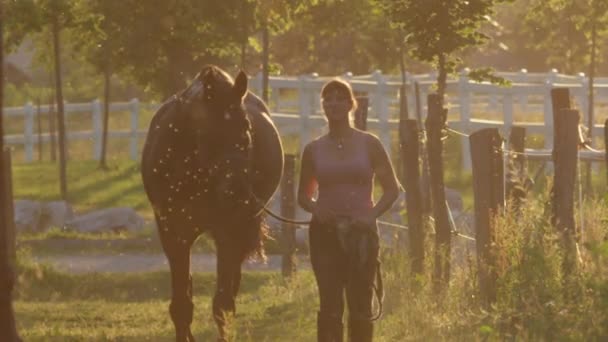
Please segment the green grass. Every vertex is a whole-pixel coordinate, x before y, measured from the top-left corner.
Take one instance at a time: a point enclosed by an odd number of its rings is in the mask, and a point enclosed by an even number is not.
[[[120,206],[125,206],[133,208],[147,218],[151,218],[153,214],[145,196],[141,179],[138,163],[130,161],[111,162],[107,172],[98,168],[98,163],[94,161],[73,161],[68,163],[67,173],[68,195],[68,200],[74,207],[75,211],[84,212],[93,209]],[[49,162],[21,164],[13,164],[13,190],[15,199],[28,199],[46,201],[57,200],[61,199],[58,178],[58,165]]]
[[[21,266],[15,294],[15,309],[21,335],[26,341],[169,341],[173,339],[174,329],[168,313],[170,297],[170,273],[160,272],[133,274],[100,274],[70,275],[56,271],[47,266],[28,262]],[[237,319],[233,326],[233,335],[237,341],[276,341],[295,337],[299,340],[311,340],[314,333],[312,318],[299,317],[301,312],[307,309],[314,313],[316,303],[311,300],[314,288],[312,276],[309,272],[302,272],[295,281],[286,286],[279,274],[268,272],[245,272],[243,278],[238,303]],[[199,340],[208,341],[215,337],[215,325],[211,318],[211,301],[215,287],[215,273],[197,273],[192,276],[195,308],[193,332]]]
[[[558,340],[562,341],[605,340],[608,336],[608,250],[606,222],[608,210],[604,202],[587,202],[585,209],[585,230],[580,244],[582,264],[574,272],[563,274],[561,267],[564,256],[559,239],[543,212],[545,199],[531,200],[519,215],[497,218],[497,243],[493,248],[496,258],[497,287],[498,299],[492,307],[485,307],[480,299],[475,256],[465,250],[460,256],[453,256],[451,282],[443,292],[438,294],[432,290],[433,250],[430,236],[427,245],[425,272],[415,278],[409,271],[409,260],[403,252],[384,250],[382,257],[386,298],[383,318],[376,324],[375,341],[541,341]],[[170,278],[168,272],[69,275],[31,261],[26,253],[20,251],[15,310],[21,335],[28,341],[170,341],[173,337],[173,327],[167,311],[170,295]],[[291,281],[285,281],[275,272],[245,273],[237,303],[237,317],[230,328],[234,341],[313,341],[315,337],[315,320],[319,297],[311,271],[299,271]],[[215,327],[210,317],[210,305],[213,292],[215,275],[211,273],[196,273],[193,279],[195,314],[192,327],[196,338],[203,341],[212,341],[216,337]]]

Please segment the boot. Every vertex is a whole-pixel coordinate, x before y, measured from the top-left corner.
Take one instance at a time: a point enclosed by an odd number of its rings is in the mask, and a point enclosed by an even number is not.
[[[373,322],[367,319],[362,320],[360,319],[349,319],[348,330],[349,342],[372,342],[373,338]]]
[[[336,316],[332,316],[324,315],[319,312],[317,316],[317,342],[343,342],[343,324],[341,318]]]

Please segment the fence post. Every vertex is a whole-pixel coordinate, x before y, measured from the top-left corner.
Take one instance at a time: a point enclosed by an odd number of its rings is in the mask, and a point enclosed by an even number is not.
[[[379,69],[373,72],[372,76],[376,83],[376,91],[372,99],[372,106],[378,119],[378,126],[379,136],[389,156],[391,155],[392,148],[389,123],[389,111],[387,95],[387,83],[386,78]]]
[[[283,176],[281,182],[281,216],[293,219],[296,215],[295,175],[295,156],[287,153],[284,157],[285,160]],[[295,273],[297,264],[296,249],[296,228],[292,223],[281,222],[282,230],[283,251],[282,262],[282,273],[284,277],[289,277]]]
[[[521,92],[518,97],[519,107],[520,105],[520,110],[525,111],[527,111],[528,101],[528,97],[526,93],[525,92]],[[528,83],[528,78],[527,69],[524,68],[519,71],[517,76],[516,78],[516,82],[521,83]]]
[[[312,102],[310,94],[311,91],[308,86],[308,75],[301,75],[298,79],[299,84],[298,87],[299,107],[300,115],[300,129],[299,140],[300,138],[299,146],[300,146],[299,150],[300,156],[303,151],[305,145],[309,142],[310,138],[309,126],[310,117],[312,109]]]
[[[408,106],[407,109],[408,109],[408,118],[409,116],[410,115],[415,115],[413,114],[409,114],[410,113],[415,113],[414,84],[415,83],[414,76],[408,72],[406,72],[406,81],[405,96],[406,102]]]
[[[554,182],[553,215],[555,228],[561,233],[565,250],[565,254],[563,266],[565,274],[570,274],[574,269],[576,265],[576,227],[574,217],[574,194],[576,174],[578,158],[577,157],[578,152],[579,134],[578,127],[580,116],[578,111],[565,108],[560,108],[555,114],[555,119],[559,130],[556,133],[560,138],[555,140],[554,153],[554,161],[555,165]]]
[[[357,129],[365,131],[367,128],[367,122],[369,102],[368,97],[361,96],[356,98],[357,104],[357,108],[354,114],[354,124]]]
[[[406,192],[406,199],[409,233],[409,251],[412,271],[416,274],[422,274],[424,267],[424,227],[422,217],[422,198],[420,185],[419,156],[419,130],[417,120],[413,119],[402,119],[400,122],[401,158],[403,166],[403,179]]]
[[[403,142],[403,131],[402,127],[405,120],[409,119],[409,108],[407,94],[407,83],[408,79],[406,78],[399,88],[399,144],[401,145]],[[395,165],[396,173],[402,184],[404,183],[404,177],[405,172],[403,169],[403,163],[398,163]],[[398,152],[402,155],[402,149],[400,145]],[[402,234],[398,234],[399,237]]]
[[[24,133],[24,141],[25,161],[29,163],[33,161],[34,139],[34,108],[31,102],[28,102],[24,107],[25,122]]]
[[[263,73],[260,71],[252,78],[251,82],[250,87],[253,91],[253,93],[257,95],[261,98],[262,90],[263,77]]]
[[[460,104],[460,122],[461,124],[460,129],[466,132],[470,132],[470,124],[471,114],[470,112],[471,96],[468,85],[469,83],[469,79],[468,75],[471,69],[465,68],[460,73],[458,88]],[[463,168],[469,172],[471,169],[471,160],[470,151],[468,147],[468,142],[466,137],[461,137],[462,162]]]
[[[433,214],[435,221],[435,270],[433,280],[435,286],[435,290],[438,291],[445,287],[449,282],[451,249],[451,233],[445,194],[442,150],[442,130],[445,126],[447,115],[447,110],[441,106],[441,98],[436,94],[430,94],[428,97],[428,115],[426,121],[428,151],[431,191],[433,207]]]
[[[555,169],[556,165],[560,163],[559,159],[561,156],[560,150],[561,144],[558,143],[564,138],[560,136],[562,122],[558,118],[561,109],[567,109],[571,108],[569,88],[555,88],[551,90],[551,104],[553,127],[552,133],[553,139],[552,143],[553,155],[554,179],[560,179],[556,173],[559,171]],[[558,210],[557,199],[560,195],[559,194],[560,189],[555,182],[551,190],[552,214],[551,221],[554,226],[556,225],[557,216]]]
[[[527,179],[527,172],[525,164],[526,159],[524,154],[525,148],[526,127],[512,126],[509,138],[509,149],[515,153],[511,154],[509,157],[508,174],[505,191],[515,210],[518,210],[526,195],[528,188]],[[516,188],[519,184],[520,188]]]
[[[424,215],[428,215],[431,210],[431,203],[430,188],[428,166],[428,155],[426,152],[426,147],[424,143],[420,143],[419,154],[421,157],[421,178],[420,180],[421,184],[422,206],[422,210]],[[418,128],[422,130],[424,126],[422,118],[422,104],[419,86],[418,81],[415,83],[416,117],[418,124]]]
[[[476,239],[479,281],[482,299],[486,305],[493,303],[496,299],[496,277],[495,262],[492,247],[495,238],[494,229],[494,216],[498,214],[504,199],[503,176],[503,164],[500,135],[497,128],[487,128],[473,133],[470,137],[470,145],[473,165],[472,169],[475,211]]]
[[[552,69],[547,78],[545,82],[545,91],[543,111],[544,113],[544,122],[546,130],[545,135],[545,139],[544,144],[546,149],[551,149],[553,142],[554,127],[553,114],[552,97],[551,93],[553,86],[554,81],[557,74],[557,69]]]
[[[513,93],[510,92],[503,95],[503,131],[505,134],[510,131],[514,121],[513,116],[513,104],[514,100]]]
[[[130,136],[130,156],[131,160],[138,160],[138,119],[140,107],[139,104],[139,99],[135,98],[131,100],[131,113]]]
[[[103,126],[102,117],[102,112],[101,103],[99,99],[95,99],[91,104],[92,110],[92,115],[93,137],[93,160],[101,160],[102,140],[102,124]]]

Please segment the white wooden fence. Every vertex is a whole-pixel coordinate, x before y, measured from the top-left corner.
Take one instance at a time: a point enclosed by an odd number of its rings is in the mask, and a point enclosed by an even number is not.
[[[518,72],[497,74],[512,82],[510,88],[471,81],[468,76],[468,70],[463,70],[459,76],[448,80],[446,104],[449,110],[448,124],[451,128],[467,133],[486,127],[499,127],[505,136],[512,125],[516,124],[527,128],[528,134],[539,134],[544,136],[545,148],[551,148],[553,131],[550,91],[553,87],[566,87],[570,89],[575,105],[581,112],[585,124],[588,111],[587,95],[588,79],[582,74],[575,76],[559,74],[555,69],[548,73],[528,73],[524,70]],[[298,134],[302,145],[315,136],[321,134],[325,123],[320,106],[319,96],[322,85],[333,77],[320,77],[315,74],[296,76],[274,76],[270,78],[270,104],[271,114],[282,135]],[[368,75],[354,76],[349,73],[340,76],[351,83],[355,92],[369,96],[368,127],[379,135],[385,146],[391,151],[391,132],[397,131],[399,114],[399,89],[401,81],[399,76],[385,75],[378,71]],[[102,122],[102,105],[98,99],[89,103],[65,104],[66,115],[81,112],[91,113],[91,130],[68,132],[68,140],[93,140],[92,158],[99,158],[101,150]],[[138,129],[141,108],[156,109],[158,104],[140,104],[136,98],[128,102],[112,103],[110,107],[111,112],[130,111],[130,129],[109,131],[110,138],[130,138],[129,150],[131,159],[139,158],[138,139],[146,134],[146,130]],[[24,116],[23,134],[5,136],[5,142],[10,145],[24,145],[25,162],[32,162],[37,137],[34,133],[35,113],[33,104],[29,103],[22,107],[5,108],[4,112],[7,117]],[[414,82],[419,84],[422,115],[426,115],[426,96],[433,91],[436,75],[432,74],[408,75],[406,91],[410,117],[415,117],[415,107]],[[597,78],[595,82],[595,117],[604,117],[608,107],[608,78]],[[257,75],[250,80],[250,90],[261,95],[262,75]],[[470,165],[468,138],[462,138],[463,161],[466,168]],[[593,136],[603,135],[603,125],[593,125]],[[43,132],[42,142],[48,142],[50,137],[48,132]],[[41,113],[49,113],[49,106],[45,105],[41,107]]]

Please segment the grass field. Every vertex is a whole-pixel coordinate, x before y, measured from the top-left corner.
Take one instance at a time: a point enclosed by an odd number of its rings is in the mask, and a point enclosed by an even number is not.
[[[492,307],[485,307],[480,299],[477,281],[477,264],[471,250],[460,251],[461,257],[454,258],[450,286],[440,293],[434,293],[430,282],[432,270],[432,243],[428,242],[425,272],[417,277],[409,273],[409,260],[402,252],[385,249],[381,255],[386,296],[383,319],[376,324],[375,341],[579,341],[602,341],[608,338],[608,232],[605,224],[608,212],[603,202],[588,203],[581,243],[581,263],[576,272],[565,274],[561,271],[563,257],[557,236],[543,213],[544,200],[530,201],[519,217],[500,217],[497,222],[498,242],[495,246],[498,300]],[[168,313],[170,278],[168,272],[120,274],[94,274],[74,275],[58,272],[46,266],[32,262],[27,252],[20,250],[15,309],[20,332],[26,341],[172,341],[173,329]],[[231,327],[233,341],[314,341],[318,295],[311,271],[301,271],[289,281],[283,280],[278,272],[245,273],[237,303],[237,316]],[[199,341],[211,341],[216,337],[215,328],[210,316],[210,301],[213,293],[215,274],[196,273],[193,288],[195,308],[193,331]]]

